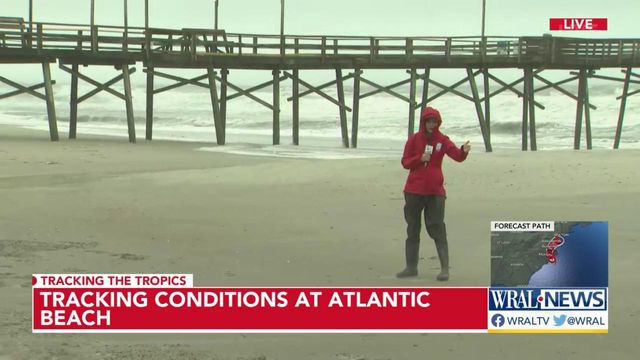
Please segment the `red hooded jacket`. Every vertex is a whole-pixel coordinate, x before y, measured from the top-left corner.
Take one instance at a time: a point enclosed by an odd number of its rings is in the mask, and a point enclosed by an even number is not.
[[[409,137],[405,145],[403,156],[401,162],[404,168],[410,170],[404,188],[404,192],[422,195],[436,195],[445,196],[446,192],[444,186],[444,178],[441,167],[444,155],[446,154],[451,158],[459,162],[465,161],[467,154],[462,149],[462,147],[458,147],[446,136],[442,134],[439,130],[442,121],[440,113],[435,108],[427,107],[421,112],[419,131]],[[434,129],[428,142],[426,134],[426,121],[429,117],[437,119],[437,125]],[[432,146],[432,153],[430,159],[427,163],[422,162],[421,158],[428,144]]]

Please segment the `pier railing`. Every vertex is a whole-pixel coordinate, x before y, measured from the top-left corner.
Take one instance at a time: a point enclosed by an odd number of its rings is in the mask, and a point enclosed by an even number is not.
[[[379,37],[353,36],[326,36],[270,35],[227,33],[223,30],[182,28],[173,29],[86,25],[51,23],[35,23],[32,29],[26,28],[19,18],[0,18],[0,61],[3,54],[35,54],[56,56],[99,55],[104,54],[120,56],[137,61],[149,61],[156,57],[184,61],[214,61],[231,58],[253,59],[276,57],[282,65],[294,67],[299,60],[321,64],[338,60],[349,60],[358,65],[383,65],[396,66],[400,63],[414,64],[423,61],[433,62],[436,66],[459,67],[484,65],[512,67],[522,64],[561,68],[576,65],[611,66],[628,66],[640,63],[640,39],[583,39],[545,36],[537,37]]]

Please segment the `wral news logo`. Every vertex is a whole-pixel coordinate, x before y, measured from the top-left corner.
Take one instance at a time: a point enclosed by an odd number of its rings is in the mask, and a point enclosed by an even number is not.
[[[489,310],[488,314],[489,330],[493,332],[608,332],[608,288],[489,288]]]
[[[489,311],[519,311],[542,310],[607,310],[607,288],[582,289],[555,288],[551,289],[545,288],[492,288],[489,292]]]

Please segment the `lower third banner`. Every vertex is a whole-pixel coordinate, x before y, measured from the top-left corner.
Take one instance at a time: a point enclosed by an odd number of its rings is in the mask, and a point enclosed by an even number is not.
[[[33,332],[272,332],[486,332],[488,323],[487,314],[488,288],[230,288],[178,287],[157,288],[143,287],[33,287]]]

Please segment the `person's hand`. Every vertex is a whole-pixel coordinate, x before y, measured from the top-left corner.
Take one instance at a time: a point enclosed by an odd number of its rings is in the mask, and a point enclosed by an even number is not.
[[[469,153],[470,149],[471,149],[471,145],[469,141],[467,141],[462,147],[462,148],[465,153]]]
[[[424,153],[421,158],[421,161],[424,162],[428,162],[430,160],[431,154],[427,153]]]

